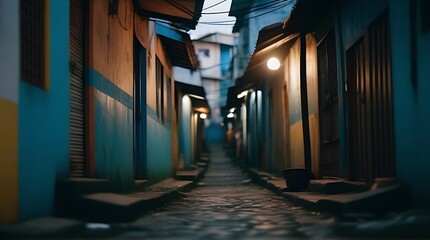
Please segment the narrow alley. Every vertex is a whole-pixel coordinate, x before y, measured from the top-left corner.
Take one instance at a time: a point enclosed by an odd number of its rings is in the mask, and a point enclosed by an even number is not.
[[[181,239],[402,238],[430,238],[430,150],[430,80],[430,0],[73,0],[0,0],[0,238],[55,238]]]

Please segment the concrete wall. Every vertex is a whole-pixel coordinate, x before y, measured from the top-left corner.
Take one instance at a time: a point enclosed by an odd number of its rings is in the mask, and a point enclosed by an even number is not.
[[[165,79],[172,78],[170,94],[174,94],[174,85],[173,66],[161,41],[155,33],[155,27],[150,23],[149,32],[149,36],[153,36],[153,40],[151,38],[148,51],[149,57],[147,68],[148,73],[147,84],[147,130],[147,147],[148,151],[147,155],[148,163],[148,180],[152,182],[157,182],[172,176],[173,172],[172,159],[172,145],[174,140],[172,138],[172,121],[162,121],[157,114],[156,109],[156,58],[157,56],[163,66]],[[166,96],[167,92],[164,88],[164,96]],[[173,101],[171,106],[174,106]]]
[[[418,204],[427,205],[430,198],[430,187],[428,183],[428,170],[430,167],[430,152],[428,151],[430,130],[428,120],[430,117],[430,95],[427,93],[430,88],[430,84],[429,80],[430,72],[428,65],[430,61],[430,48],[428,44],[430,41],[430,32],[423,32],[421,28],[420,14],[415,18],[417,22],[410,22],[410,2],[405,0],[399,1],[391,0],[389,9],[390,13],[391,36],[392,42],[392,70],[393,92],[394,122],[396,158],[396,173],[399,180],[405,182],[411,188],[414,199]],[[416,59],[417,65],[412,65],[411,50],[412,52],[411,43],[416,40]],[[417,30],[416,35],[416,39],[411,40],[410,29],[411,25],[415,25]],[[416,71],[416,85],[414,86],[412,82],[413,76],[411,72]],[[419,13],[420,5],[417,11]]]
[[[181,94],[178,101],[180,101],[179,114],[179,128],[180,130],[179,139],[180,144],[179,159],[180,164],[178,168],[182,168],[186,169],[190,167],[191,161],[191,110],[192,112],[191,99],[186,95]]]
[[[289,51],[288,55],[284,62],[284,77],[287,85],[289,120],[288,118],[289,130],[289,146],[287,156],[288,167],[299,168],[304,167],[304,151],[303,134],[302,117],[300,85],[300,40],[296,39]],[[309,125],[311,147],[312,167],[312,171],[318,175],[319,165],[319,150],[320,146],[319,135],[318,104],[318,87],[316,46],[316,42],[312,34],[306,35],[306,64],[307,86],[308,99]]]
[[[118,17],[108,15],[108,1],[90,1],[89,36],[89,64],[86,77],[89,94],[89,117],[94,125],[90,130],[90,142],[90,154],[94,159],[89,160],[95,162],[94,176],[98,178],[105,178],[110,179],[117,190],[131,189],[134,183],[133,160],[133,32],[134,24],[132,20],[132,0],[119,0]],[[126,29],[121,26],[118,19],[123,20],[122,24]]]
[[[192,41],[200,64],[199,66],[201,70],[201,74],[202,78],[220,79],[221,77],[220,62],[221,64],[221,56],[220,45],[216,43],[212,43],[196,41]],[[208,56],[204,54],[203,50],[208,50],[209,52]]]
[[[201,86],[202,84],[201,76],[200,71],[193,71],[189,69],[184,68],[175,66],[173,69],[175,78],[174,80],[180,82],[198,86]]]
[[[18,106],[19,84],[19,31],[20,27],[19,14],[19,1],[11,0],[0,1],[0,23],[9,23],[0,25],[0,58],[0,150],[1,161],[0,162],[0,196],[0,223],[9,223],[18,219]]]
[[[19,85],[19,200],[19,220],[54,214],[54,192],[56,179],[68,176],[69,172],[69,100],[69,46],[68,42],[69,36],[69,1],[50,1],[49,23],[50,41],[49,58],[49,89],[42,89],[22,81]]]

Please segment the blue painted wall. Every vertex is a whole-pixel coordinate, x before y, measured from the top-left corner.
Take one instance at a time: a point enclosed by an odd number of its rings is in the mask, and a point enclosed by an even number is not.
[[[172,176],[172,142],[171,123],[167,122],[163,124],[158,121],[155,110],[147,106],[147,158],[148,180],[152,182],[157,182]]]
[[[101,91],[95,89],[95,177],[110,179],[115,190],[122,191],[132,190],[134,182],[133,159],[133,111],[129,108]]]
[[[69,95],[69,0],[50,1],[50,86],[49,90],[44,90],[21,81],[19,88],[19,220],[54,214],[54,191],[56,179],[68,176],[69,172],[69,112],[70,108]]]
[[[417,34],[416,38],[417,48],[417,84],[415,88],[412,83],[412,72],[414,69],[411,62],[411,48],[409,8],[409,1],[405,0],[390,0],[390,16],[392,47],[392,65],[394,119],[394,123],[396,151],[396,160],[397,166],[396,171],[398,179],[408,184],[411,189],[415,201],[419,204],[427,205],[430,198],[430,186],[428,178],[428,173],[430,166],[430,151],[428,151],[429,144],[430,128],[429,122],[430,116],[430,95],[427,93],[430,88],[430,69],[428,64],[430,61],[430,48],[428,44],[430,41],[430,32],[421,32],[421,22],[413,23],[417,28]]]
[[[95,144],[95,177],[109,179],[112,183],[114,190],[123,192],[132,190],[134,185],[133,150],[133,98],[94,69],[88,69],[86,72],[86,85],[94,88],[94,109],[95,127],[94,132]]]

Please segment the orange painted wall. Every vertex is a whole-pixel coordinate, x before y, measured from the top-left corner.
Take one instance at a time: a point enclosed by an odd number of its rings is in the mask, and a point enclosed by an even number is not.
[[[133,17],[133,0],[119,0],[118,15],[110,15],[107,17],[109,5],[107,0],[90,1],[90,6],[89,32],[89,58],[89,67],[97,71],[131,96],[133,96]]]

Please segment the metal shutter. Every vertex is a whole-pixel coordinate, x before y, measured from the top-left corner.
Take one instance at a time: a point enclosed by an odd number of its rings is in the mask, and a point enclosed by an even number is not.
[[[70,149],[71,171],[72,177],[83,177],[85,174],[85,134],[84,129],[85,123],[84,112],[85,110],[84,75],[84,1],[80,0],[70,0],[70,71]]]

